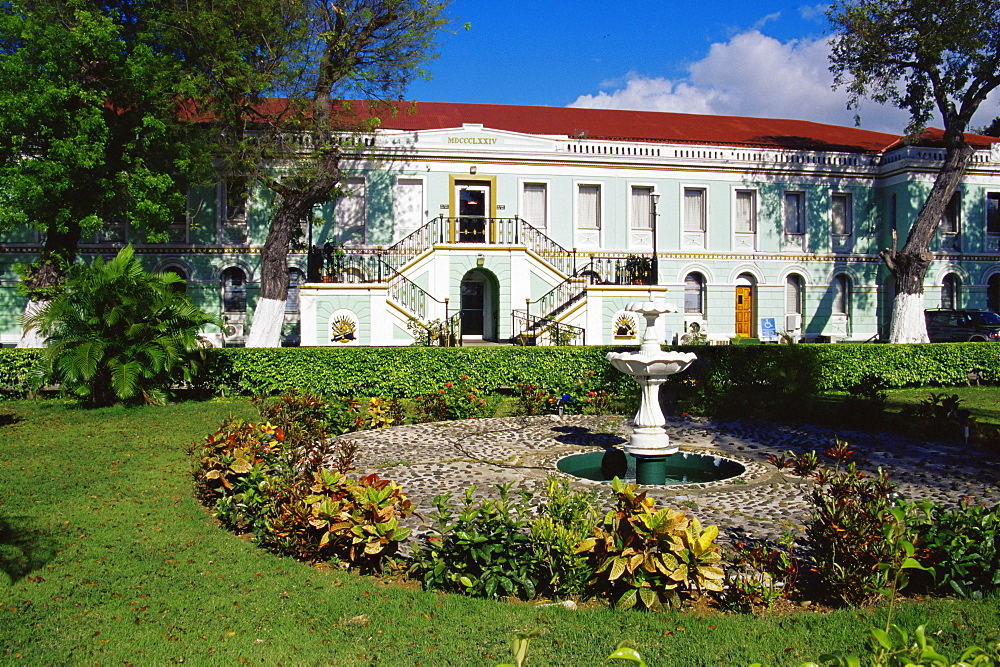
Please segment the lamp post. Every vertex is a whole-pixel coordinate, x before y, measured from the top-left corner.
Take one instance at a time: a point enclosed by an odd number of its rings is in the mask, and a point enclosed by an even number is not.
[[[658,270],[657,245],[657,219],[658,215],[657,211],[658,201],[661,196],[657,193],[650,193],[650,209],[652,236],[652,259],[651,266],[653,281],[652,285],[658,284],[659,275]]]

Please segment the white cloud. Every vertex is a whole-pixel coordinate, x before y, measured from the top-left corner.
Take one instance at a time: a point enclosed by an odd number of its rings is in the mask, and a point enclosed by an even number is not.
[[[804,19],[808,21],[823,22],[826,18],[826,12],[829,8],[829,5],[825,4],[817,4],[815,5],[804,5],[799,7],[798,10],[799,15]]]
[[[780,11],[766,15],[760,19],[755,23],[753,27],[755,30],[759,30],[761,28],[769,22],[773,21],[777,21],[781,15]]]
[[[834,90],[828,60],[830,50],[828,38],[794,40],[781,42],[756,30],[736,34],[729,41],[714,43],[705,57],[688,65],[688,76],[677,80],[629,73],[608,92],[580,96],[569,107],[613,108],[724,115],[800,119],[839,125],[854,125],[855,112],[846,108],[847,94],[843,89]],[[907,124],[909,114],[894,107],[865,102],[860,110],[862,128],[899,134]],[[973,126],[985,125],[1000,113],[1000,107],[994,95],[991,104],[985,104],[973,122]]]

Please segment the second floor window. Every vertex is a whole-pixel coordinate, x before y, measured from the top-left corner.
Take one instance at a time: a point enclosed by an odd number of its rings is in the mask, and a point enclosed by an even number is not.
[[[784,223],[784,230],[786,234],[800,235],[805,233],[805,196],[803,192],[786,192],[784,195],[783,209]]]
[[[583,229],[599,229],[601,225],[600,210],[600,185],[581,185],[578,186],[578,215],[579,227]]]
[[[851,198],[850,194],[839,193],[832,195],[831,206],[831,230],[833,235],[840,236],[846,236],[852,234],[852,221]]]
[[[951,197],[942,217],[940,227],[943,234],[958,234],[960,230],[961,191],[956,191]]]
[[[651,211],[651,204],[652,188],[646,187],[631,187],[631,228],[639,230],[647,230],[652,228]]]
[[[750,190],[736,191],[735,206],[735,232],[740,233],[751,234],[756,233],[756,227],[757,223],[756,214],[756,192]]]
[[[706,228],[706,190],[698,188],[684,188],[683,213],[683,230],[686,232],[704,232]]]
[[[524,183],[523,188],[523,217],[528,224],[535,228],[543,231],[547,229],[547,185],[544,183]]]

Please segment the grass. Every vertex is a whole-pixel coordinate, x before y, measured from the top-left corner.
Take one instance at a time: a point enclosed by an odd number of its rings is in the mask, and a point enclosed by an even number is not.
[[[948,396],[957,395],[961,402],[960,407],[969,410],[977,422],[1000,426],[1000,388],[993,386],[969,386],[965,387],[950,387],[912,388],[893,390],[888,391],[889,396],[886,405],[887,411],[898,412],[906,407],[917,406],[932,394],[944,394]]]
[[[494,665],[509,661],[512,633],[539,629],[546,634],[532,641],[528,665],[599,665],[621,639],[633,643],[650,665],[796,665],[837,647],[859,652],[868,628],[880,622],[881,611],[857,610],[757,617],[725,614],[619,612],[602,608],[575,611],[441,595],[274,556],[218,528],[193,496],[186,446],[213,430],[227,414],[254,415],[247,401],[187,402],[160,408],[83,410],[63,401],[19,401],[0,404],[0,660],[4,664],[112,664],[407,665]],[[995,600],[980,603],[941,600],[904,606],[895,619],[911,627],[928,621],[930,631],[942,631],[939,644],[954,647],[982,641],[1000,630],[1000,607]]]

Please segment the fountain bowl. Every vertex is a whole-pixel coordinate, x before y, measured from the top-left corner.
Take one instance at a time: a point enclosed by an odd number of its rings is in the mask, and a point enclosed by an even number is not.
[[[654,377],[667,376],[679,373],[685,370],[695,361],[696,357],[695,353],[665,352],[649,355],[633,352],[608,352],[606,358],[616,369],[631,376]]]

